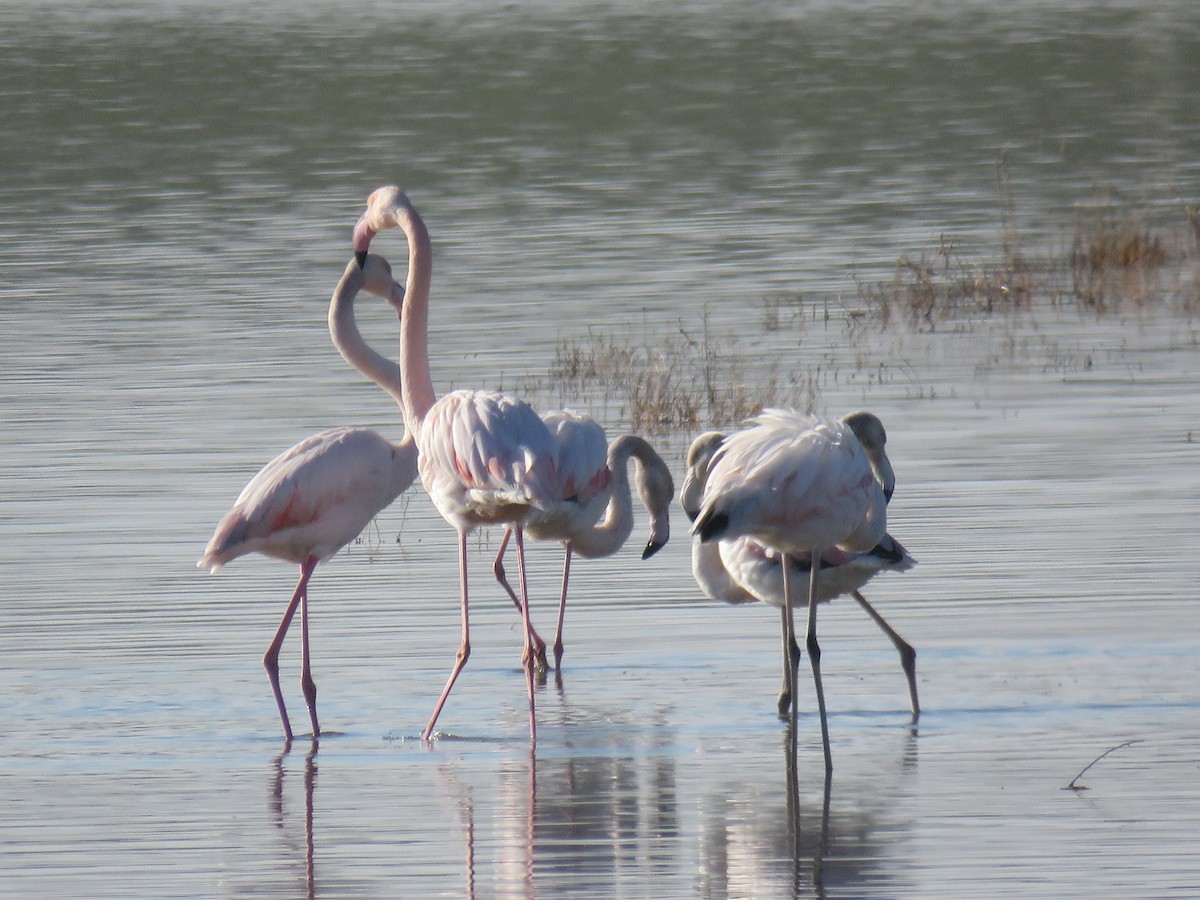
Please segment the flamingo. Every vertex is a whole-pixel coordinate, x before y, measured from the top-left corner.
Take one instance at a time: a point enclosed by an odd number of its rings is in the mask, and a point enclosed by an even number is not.
[[[783,573],[779,554],[747,536],[735,540],[705,543],[694,539],[692,550],[693,575],[702,590],[709,598],[735,604],[761,600],[782,610],[783,604]],[[882,539],[872,550],[838,562],[828,554],[822,557],[817,602],[826,602],[848,592],[885,633],[899,652],[908,685],[913,723],[919,718],[920,710],[915,675],[915,650],[886,621],[859,590],[880,571],[903,572],[913,567],[915,562],[902,545],[887,533]],[[680,505],[691,520],[698,515],[712,457],[727,435],[709,431],[693,440],[687,458],[688,469],[680,494]],[[784,637],[784,686],[778,701],[780,715],[786,715],[790,707],[791,693],[788,683],[791,656],[799,654],[799,647],[791,644],[785,630]],[[790,560],[791,576],[809,578],[811,561],[793,556]]]
[[[398,187],[386,186],[373,191],[352,235],[356,259],[365,260],[373,236],[385,228],[398,227],[405,233],[409,251],[408,271],[401,313],[401,342],[402,404],[407,431],[414,435],[419,449],[418,468],[422,482],[439,513],[458,531],[462,639],[451,672],[421,738],[428,742],[447,699],[470,654],[467,567],[467,536],[479,526],[501,524],[512,527],[517,553],[524,638],[522,660],[526,674],[531,744],[537,742],[533,675],[534,657],[524,553],[524,530],[532,516],[547,509],[555,496],[557,449],[552,433],[530,405],[510,395],[488,390],[457,390],[437,399],[433,386],[428,357],[428,313],[433,251],[427,228],[409,199]]]
[[[587,559],[612,556],[625,544],[633,529],[632,501],[627,466],[631,457],[637,462],[637,490],[650,515],[651,534],[641,559],[651,558],[669,540],[669,506],[674,493],[672,476],[664,461],[645,439],[628,433],[615,439],[605,452],[603,430],[591,417],[567,411],[555,411],[542,418],[558,441],[559,495],[549,509],[530,518],[525,533],[535,539],[560,541],[566,550],[554,649],[555,668],[560,670],[563,651],[562,637],[570,566],[573,554]],[[512,533],[510,528],[504,535],[494,565],[495,576],[519,608],[519,601],[507,580],[502,562]],[[544,643],[533,633],[534,641],[542,668],[546,667]]]
[[[714,454],[692,532],[703,542],[750,537],[780,554],[783,560],[783,616],[786,624],[792,734],[796,733],[796,661],[789,648],[795,639],[790,558],[803,553],[810,559],[806,642],[816,690],[826,771],[833,770],[826,711],[819,664],[820,650],[816,636],[815,621],[821,558],[828,552],[836,555],[868,552],[886,535],[886,504],[894,486],[894,474],[884,451],[885,434],[881,422],[869,413],[856,413],[839,420],[802,414],[791,410],[766,409],[744,429],[728,436]]]
[[[294,737],[279,682],[279,652],[298,604],[301,611],[302,649],[302,689],[307,704],[314,738],[320,734],[316,708],[316,686],[311,673],[309,641],[308,582],[318,564],[331,558],[415,480],[417,473],[417,446],[408,435],[399,445],[366,428],[335,427],[308,437],[270,461],[247,484],[232,507],[220,521],[197,566],[215,572],[237,557],[256,552],[300,565],[300,577],[277,630],[263,658],[288,743]],[[401,302],[403,288],[393,280],[390,265],[374,254],[360,264],[354,259],[347,267],[332,296],[329,314],[330,335],[345,359],[399,399],[399,367],[367,346],[355,324],[353,301],[360,289]]]

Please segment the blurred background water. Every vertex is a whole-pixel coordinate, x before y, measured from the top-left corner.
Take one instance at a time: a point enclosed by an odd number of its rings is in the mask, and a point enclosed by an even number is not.
[[[1200,621],[1195,604],[1199,410],[1196,321],[1171,309],[1091,312],[1049,295],[1016,313],[946,321],[935,329],[859,322],[865,287],[895,278],[898,259],[951,246],[966,259],[1064,259],[1080,226],[1115,208],[1152,223],[1181,222],[1200,199],[1200,8],[1191,2],[515,3],[81,3],[0,3],[0,383],[0,581],[0,894],[7,896],[826,896],[1195,896],[1200,890],[1194,843],[1200,808]],[[515,614],[488,578],[497,535],[475,540],[473,657],[440,722],[448,735],[428,750],[417,740],[459,640],[454,535],[416,489],[313,578],[314,653],[326,738],[285,752],[260,659],[297,574],[278,562],[248,557],[213,579],[193,567],[215,523],[261,464],[307,434],[333,424],[367,425],[399,438],[399,411],[343,363],[327,339],[324,311],[368,191],[400,182],[428,222],[436,248],[430,345],[437,388],[498,386],[593,412],[613,434],[633,421],[626,397],[561,378],[561,346],[602,333],[652,345],[703,335],[738,375],[824,413],[866,406],[883,416],[899,481],[889,525],[921,564],[907,575],[882,577],[866,593],[917,649],[924,715],[911,729],[897,659],[875,627],[845,601],[821,610],[835,771],[826,803],[811,698],[804,694],[796,790],[789,796],[773,611],[706,602],[691,581],[685,520],[653,561],[637,560],[644,521],[621,555],[575,566],[563,683],[540,689],[538,750],[528,748]],[[536,621],[549,631],[561,554],[532,550]],[[380,349],[395,348],[395,316],[364,297],[358,319]],[[677,427],[654,438],[679,478],[691,430]],[[285,697],[302,719],[294,647],[286,646]],[[1170,270],[1181,292],[1196,290],[1195,255]],[[1128,741],[1084,776],[1085,793],[1062,789],[1094,756]],[[391,233],[374,244],[401,269],[406,253]]]

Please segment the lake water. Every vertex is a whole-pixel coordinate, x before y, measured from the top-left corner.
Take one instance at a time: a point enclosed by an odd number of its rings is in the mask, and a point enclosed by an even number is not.
[[[1200,197],[1200,7],[1190,2],[844,3],[379,3],[51,2],[0,4],[0,305],[3,309],[0,469],[0,896],[25,897],[1186,897],[1200,895],[1200,615],[1196,601],[1200,484],[1200,328],[1176,306],[1082,313],[1067,290],[1013,314],[944,318],[934,330],[861,318],[865,288],[895,278],[896,262],[952,244],[963,259],[991,262],[1016,245],[1031,259],[1064,258],[1080,225],[1122,209],[1159,228],[1182,225]],[[298,573],[277,561],[246,557],[213,578],[194,567],[215,523],[261,464],[308,433],[339,423],[403,433],[395,405],[341,362],[325,331],[327,299],[350,254],[349,231],[372,187],[402,183],[428,223],[436,248],[430,344],[436,386],[518,389],[544,410],[564,404],[592,411],[613,434],[630,428],[632,404],[619,392],[558,377],[560,346],[610,334],[643,347],[691,347],[704,334],[723,375],[826,413],[869,407],[886,421],[898,485],[888,523],[920,565],[872,583],[865,593],[917,650],[923,717],[912,727],[895,651],[849,600],[820,609],[834,766],[826,796],[812,692],[802,689],[798,759],[774,710],[779,671],[776,611],[708,602],[693,585],[685,518],[662,553],[639,560],[644,518],[620,555],[574,566],[563,679],[539,687],[537,750],[529,747],[517,615],[489,579],[497,533],[474,538],[472,656],[428,748],[418,739],[459,642],[455,535],[414,488],[312,579],[313,642],[324,737],[286,749],[260,660]],[[536,624],[551,633],[561,553],[543,545],[530,550]],[[395,315],[364,297],[358,318],[377,347],[395,348]],[[284,689],[295,723],[304,723],[295,643],[284,646]],[[676,473],[699,424],[653,436]],[[1196,296],[1195,253],[1166,267],[1173,294]],[[403,268],[402,243],[385,233],[374,246]]]

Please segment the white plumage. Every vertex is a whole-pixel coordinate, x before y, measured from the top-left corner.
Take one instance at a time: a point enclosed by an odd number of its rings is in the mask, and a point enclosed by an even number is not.
[[[815,624],[816,607],[821,595],[821,557],[833,550],[833,562],[845,561],[847,555],[871,551],[886,535],[887,501],[894,485],[894,475],[885,453],[886,435],[879,420],[869,413],[856,413],[839,420],[771,408],[752,420],[747,428],[709,444],[711,455],[692,532],[704,543],[749,538],[781,557],[782,606],[784,622],[785,684],[795,737],[795,631],[792,610],[797,601],[791,586],[791,557],[806,557],[809,564],[808,622],[806,643],[814,676],[827,772],[832,766]],[[728,563],[702,556],[698,563],[703,579],[712,579],[715,589],[739,602],[758,595],[732,572]]]

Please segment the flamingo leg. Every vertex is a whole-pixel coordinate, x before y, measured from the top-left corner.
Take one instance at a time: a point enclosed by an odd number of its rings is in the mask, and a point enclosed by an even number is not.
[[[308,707],[314,740],[320,736],[320,731],[316,710],[317,688],[311,672],[311,662],[309,632],[309,609],[306,589],[301,597],[300,611],[301,615],[301,644],[302,656],[301,679],[302,692]]]
[[[565,545],[565,553],[562,584],[556,634],[553,648],[555,659],[555,667],[558,671],[561,667],[561,660],[563,653],[563,642],[562,637],[565,613],[570,565],[573,551],[571,542],[567,541]]]
[[[459,531],[459,542],[461,602],[461,624],[462,634],[460,646],[453,667],[428,723],[421,736],[426,741],[430,740],[436,722],[456,680],[470,656],[469,629],[469,613],[467,571],[467,535],[465,531]]]
[[[907,679],[912,717],[911,721],[915,723],[919,719],[920,711],[915,673],[916,653],[915,649],[896,632],[873,607],[859,591],[855,590],[851,593],[855,599],[889,638],[899,653],[903,670]]]
[[[823,748],[825,760],[826,773],[832,773],[832,763],[826,709],[819,663],[821,653],[816,636],[817,580],[820,567],[821,550],[814,548],[811,552],[811,569],[809,583],[808,612],[806,635],[806,645],[813,673],[821,724]]]
[[[525,638],[522,658],[525,662],[525,667],[529,704],[530,745],[536,744],[536,729],[534,683],[534,669],[532,649],[532,627],[529,615],[529,606],[523,536],[523,529],[519,525],[515,530],[515,535],[521,591],[522,610]]]
[[[797,646],[795,638],[795,627],[794,606],[792,602],[791,570],[789,554],[781,554],[783,569],[784,603],[783,610],[785,661],[786,666],[785,685],[790,684],[792,688],[790,692],[787,712],[790,747],[793,758],[796,757],[798,741],[797,721],[798,717],[796,684],[798,679],[799,654],[792,652],[791,647]]]
[[[794,672],[798,666],[801,651],[794,634],[794,629],[789,631],[789,618],[786,605],[780,609],[781,616],[783,651],[783,685],[777,701],[777,707],[780,718],[788,718],[790,709],[792,697],[795,689]]]
[[[306,596],[308,582],[318,562],[315,557],[309,557],[301,566],[301,574],[296,587],[274,636],[263,657],[263,663],[269,677],[277,706],[284,729],[286,742],[290,743],[294,737],[283,698],[279,680],[279,656],[283,642],[295,612],[302,599]]]
[[[506,527],[502,541],[493,565],[494,574],[498,582],[506,592],[519,612],[521,609],[521,603],[519,598],[508,581],[503,563],[503,559],[512,535],[512,529]],[[546,656],[546,643],[534,629],[531,633],[535,652],[536,666],[539,673],[549,670]]]

